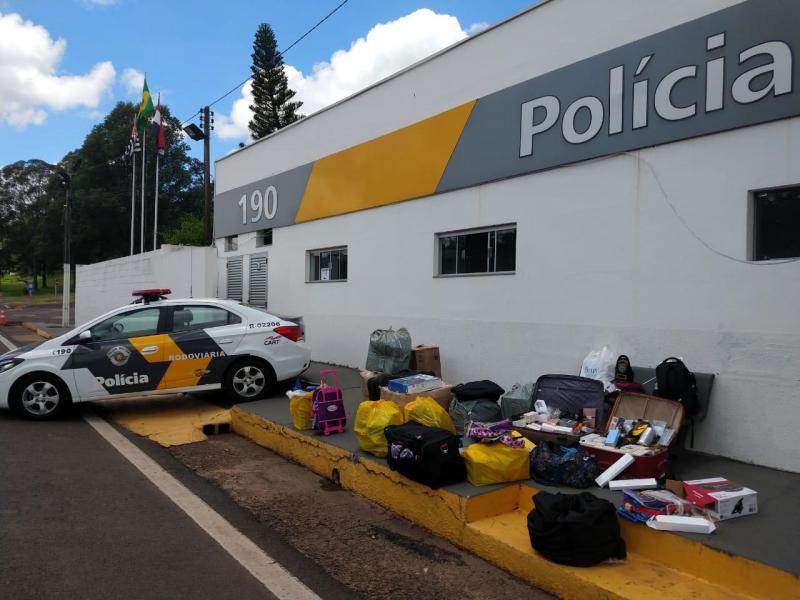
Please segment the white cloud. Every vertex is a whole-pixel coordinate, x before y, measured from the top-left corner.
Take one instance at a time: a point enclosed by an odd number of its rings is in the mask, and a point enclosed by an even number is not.
[[[90,7],[91,6],[108,6],[113,5],[119,3],[120,0],[82,0],[82,3],[86,6]]]
[[[429,9],[420,9],[394,21],[375,25],[366,35],[352,42],[348,50],[338,50],[332,54],[329,61],[315,64],[311,73],[306,75],[291,65],[286,65],[285,70],[290,87],[297,92],[295,99],[304,102],[300,112],[307,115],[346,97],[466,37],[469,33],[463,30],[456,17],[444,14],[438,14]],[[217,133],[221,139],[243,139],[249,137],[248,124],[251,117],[249,106],[253,101],[249,82],[242,89],[242,96],[235,101],[230,116],[220,115],[217,121]]]
[[[133,68],[127,68],[123,70],[120,78],[122,83],[124,86],[127,93],[132,96],[138,96],[141,94],[145,77],[143,72]]]
[[[66,49],[66,42],[62,37],[54,41],[44,27],[23,20],[19,14],[0,14],[0,122],[22,128],[28,125],[42,125],[45,121],[49,110],[60,111],[78,107],[96,108],[104,94],[107,93],[115,78],[115,70],[111,62],[106,61],[95,64],[88,73],[81,75],[57,75],[57,68]]]

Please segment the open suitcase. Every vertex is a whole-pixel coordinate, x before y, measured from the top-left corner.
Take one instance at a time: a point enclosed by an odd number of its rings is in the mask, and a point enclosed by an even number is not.
[[[684,418],[684,408],[679,402],[650,395],[635,393],[622,393],[617,399],[608,418],[603,433],[607,435],[610,424],[615,417],[626,419],[637,419],[665,421],[674,431],[672,446],[679,440],[680,428]],[[634,455],[634,463],[621,473],[620,478],[663,478],[669,474],[669,448],[657,446],[658,450],[654,454],[641,456]],[[625,448],[600,447],[581,443],[595,459],[599,467],[605,470],[626,453]]]
[[[543,400],[548,406],[566,410],[574,414],[580,413],[583,408],[592,408],[596,409],[598,428],[603,421],[604,403],[605,397],[604,386],[601,381],[572,375],[548,374],[538,377],[532,395],[532,403],[539,399]],[[547,441],[564,446],[573,446],[579,444],[580,436],[576,434],[548,432],[516,427],[515,430],[533,442]]]

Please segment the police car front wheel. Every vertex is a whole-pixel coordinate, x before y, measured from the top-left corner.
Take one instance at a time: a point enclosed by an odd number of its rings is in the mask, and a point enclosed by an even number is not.
[[[11,396],[12,407],[19,413],[28,418],[42,420],[54,418],[61,415],[70,402],[69,391],[61,380],[56,377],[45,373],[26,376],[14,385]]]

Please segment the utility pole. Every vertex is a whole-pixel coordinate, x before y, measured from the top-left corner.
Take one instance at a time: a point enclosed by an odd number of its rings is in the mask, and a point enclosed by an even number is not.
[[[71,267],[71,257],[70,253],[71,239],[71,230],[70,226],[71,220],[70,191],[70,176],[65,173],[62,177],[62,184],[66,188],[65,193],[64,222],[63,274],[62,291],[63,295],[62,304],[62,327],[68,327],[70,319],[70,307],[69,298]]]
[[[72,176],[79,169],[81,161],[78,159],[73,162],[70,172],[60,169],[58,173],[61,185],[65,190],[64,223],[63,275],[62,290],[63,294],[62,309],[62,326],[67,328],[70,324],[70,291],[71,287],[70,283],[71,273],[71,210],[70,193]]]
[[[211,240],[210,207],[210,132],[212,128],[210,117],[209,105],[202,108],[201,124],[203,128],[204,140],[204,173],[203,196],[203,235],[205,244],[210,246]]]

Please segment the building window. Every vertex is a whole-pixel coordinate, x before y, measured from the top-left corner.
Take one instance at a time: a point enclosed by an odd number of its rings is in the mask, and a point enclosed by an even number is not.
[[[256,245],[259,247],[272,245],[273,229],[269,228],[257,232],[257,241]]]
[[[238,235],[232,235],[225,238],[225,251],[234,251],[238,250]]]
[[[516,244],[516,224],[437,234],[438,263],[437,268],[437,275],[460,275],[488,273],[511,273],[515,271]]]
[[[334,281],[343,281],[347,279],[347,246],[335,248],[308,251],[308,268],[307,281],[311,282]]]
[[[800,186],[795,186],[756,191],[752,193],[753,211],[753,261],[800,257],[800,197]]]

